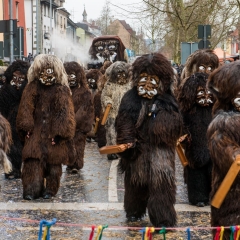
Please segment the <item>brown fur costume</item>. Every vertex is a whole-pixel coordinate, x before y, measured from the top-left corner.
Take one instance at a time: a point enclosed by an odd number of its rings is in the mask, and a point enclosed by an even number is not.
[[[121,158],[119,166],[121,171],[125,173],[124,180],[125,187],[124,206],[127,218],[131,220],[135,220],[144,216],[147,207],[151,223],[155,226],[159,227],[164,226],[168,227],[176,225],[176,212],[174,208],[176,191],[175,174],[175,150],[177,141],[181,134],[182,130],[182,118],[178,110],[178,106],[171,90],[171,86],[174,76],[173,70],[169,61],[160,53],[144,54],[135,60],[132,67],[134,87],[127,92],[123,97],[121,102],[116,120],[117,144],[132,143],[132,147],[119,154]],[[142,88],[149,89],[150,84],[150,80],[154,88],[145,94]],[[145,82],[145,86],[140,85]]]
[[[8,159],[6,153],[8,153],[10,149],[10,147],[12,143],[12,136],[10,123],[0,114],[0,161],[3,166],[5,174],[11,172],[12,168],[12,164],[11,163]]]
[[[240,111],[234,107],[233,100],[237,96],[239,104],[240,81],[239,76],[240,62],[238,61],[228,64],[226,64],[213,72],[210,76],[208,83],[209,88],[217,98],[213,108],[214,117],[208,129],[207,135],[209,148],[213,164],[212,175],[212,184],[211,199],[214,196],[234,160],[236,156],[240,154],[240,133],[238,130],[240,127]],[[239,225],[240,221],[240,173],[239,173],[224,200],[220,208],[211,207],[211,226],[232,226]],[[229,239],[230,233],[230,229],[225,229],[224,234],[224,240]],[[216,231],[213,231],[213,236],[215,236]]]
[[[201,49],[197,50],[188,57],[185,65],[181,75],[181,84],[184,84],[185,80],[191,76],[193,74],[197,72],[204,72],[208,74],[210,74],[214,69],[218,68],[219,64],[219,60],[217,55],[215,54],[213,50],[207,49]],[[202,67],[203,65],[204,67],[204,69],[198,69]],[[208,67],[212,68],[208,70]]]
[[[106,124],[105,123],[107,145],[116,145],[115,120],[116,116],[117,116],[120,103],[123,96],[131,87],[131,75],[129,72],[130,64],[124,63],[126,62],[117,61],[108,68],[106,72],[107,80],[105,84],[102,92],[101,99],[102,111],[105,112],[108,103],[112,104],[112,106],[108,116]],[[115,159],[118,157],[114,154],[109,154],[108,157],[109,160]]]
[[[22,154],[23,166],[22,173],[23,197],[28,200],[40,197],[49,198],[57,193],[60,183],[60,179],[62,172],[62,164],[68,164],[68,150],[66,141],[74,137],[76,125],[74,113],[74,108],[70,90],[68,86],[68,79],[62,63],[57,57],[53,55],[39,54],[34,60],[28,72],[28,80],[29,82],[24,90],[21,100],[17,117],[16,123],[19,134],[25,142]],[[46,178],[46,189],[44,189],[44,178]]]
[[[84,162],[84,152],[87,134],[87,133],[91,131],[94,116],[93,101],[92,96],[87,84],[86,76],[82,67],[76,62],[67,62],[63,64],[68,75],[68,79],[70,88],[72,92],[72,97],[74,105],[75,116],[76,124],[76,130],[74,138],[71,142],[73,147],[76,151],[76,156],[69,162],[73,162],[73,164],[68,165],[68,169],[72,170],[73,173],[76,173],[79,169],[83,168]]]

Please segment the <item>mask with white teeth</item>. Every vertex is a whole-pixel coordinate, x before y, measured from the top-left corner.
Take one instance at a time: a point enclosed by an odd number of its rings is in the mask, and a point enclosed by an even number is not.
[[[48,86],[53,85],[56,81],[56,79],[54,71],[52,68],[45,68],[47,69],[43,69],[40,73],[40,75],[39,79],[43,85],[47,85]]]
[[[156,95],[157,95],[160,81],[158,77],[154,75],[149,75],[146,73],[142,73],[139,78],[138,84],[137,87],[138,95],[139,95],[145,98],[151,99]]]
[[[209,106],[213,104],[213,96],[211,92],[207,89],[202,87],[200,87],[197,89],[196,98],[196,103],[201,106],[204,107]]]
[[[75,73],[72,73],[68,75],[68,82],[70,87],[74,87],[77,86],[77,81]]]

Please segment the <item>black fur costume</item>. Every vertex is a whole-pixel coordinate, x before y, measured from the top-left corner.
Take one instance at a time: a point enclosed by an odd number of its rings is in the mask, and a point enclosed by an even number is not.
[[[216,97],[216,101],[213,107],[213,111],[214,117],[208,128],[207,136],[209,149],[213,165],[212,172],[212,190],[210,195],[212,199],[219,187],[228,171],[236,156],[240,154],[240,134],[239,130],[240,126],[240,80],[239,76],[240,62],[237,61],[232,63],[223,65],[212,73],[208,81],[208,86],[215,96]],[[224,200],[220,208],[211,207],[211,226],[217,227],[218,226],[234,226],[239,225],[240,221],[240,174],[239,172]],[[225,240],[230,239],[230,230],[225,228],[223,239]],[[213,233],[213,237],[215,236],[216,232],[214,229]]]
[[[12,137],[13,143],[10,148],[10,150],[7,155],[12,164],[12,172],[8,174],[5,174],[6,178],[20,178],[21,174],[22,154],[23,143],[20,140],[16,130],[16,118],[21,98],[24,89],[27,83],[27,73],[30,66],[29,63],[21,60],[14,61],[6,70],[5,73],[6,80],[3,86],[0,91],[0,111],[3,116],[10,122],[12,133]],[[18,72],[18,71],[25,76],[24,82],[19,79],[21,78],[16,78],[13,82],[13,73]],[[22,84],[18,86],[14,83]]]
[[[175,176],[175,149],[177,140],[180,136],[182,131],[182,118],[179,112],[177,103],[170,89],[174,75],[170,62],[160,53],[144,55],[136,59],[132,66],[134,87],[123,96],[116,121],[117,144],[128,143],[133,143],[132,147],[119,154],[121,158],[119,165],[121,171],[125,173],[124,183],[125,187],[124,206],[128,220],[135,220],[144,216],[147,208],[149,214],[150,220],[154,226],[174,226],[176,223],[176,213],[174,208],[176,191]],[[142,90],[139,94],[140,87],[137,85],[142,81],[146,81],[141,76],[142,73],[152,76],[160,80],[156,85],[157,94],[153,96],[142,97]]]
[[[87,81],[91,92],[94,103],[94,118],[92,130],[87,136],[87,141],[91,142],[91,138],[97,141],[100,148],[101,147],[106,145],[106,131],[104,126],[100,124],[101,120],[99,120],[98,125],[96,132],[97,133],[94,132],[96,121],[97,118],[102,120],[102,115],[103,115],[102,111],[101,102],[101,96],[102,90],[104,86],[105,80],[104,76],[99,69],[90,69],[86,74]]]
[[[72,96],[74,107],[75,116],[76,124],[76,130],[74,138],[71,142],[72,147],[76,150],[76,156],[73,156],[70,152],[70,156],[74,159],[69,161],[74,163],[68,165],[68,169],[72,171],[72,173],[77,173],[78,170],[83,168],[84,162],[84,152],[87,134],[87,133],[91,131],[94,115],[93,100],[89,89],[87,83],[86,76],[82,67],[76,62],[65,62],[64,65],[66,72],[68,75],[68,80],[70,88],[72,92]]]
[[[181,113],[182,113],[186,130],[188,137],[184,140],[183,145],[185,149],[185,154],[189,163],[185,168],[185,172],[188,194],[189,202],[194,205],[201,206],[208,204],[211,187],[211,168],[212,164],[208,150],[206,134],[208,126],[212,118],[212,113],[213,99],[211,100],[207,98],[199,98],[205,100],[201,106],[197,101],[197,94],[205,94],[208,75],[204,73],[196,73],[186,80],[179,93],[178,98]],[[213,98],[212,95],[205,95],[208,97]],[[209,100],[209,104],[205,103]]]

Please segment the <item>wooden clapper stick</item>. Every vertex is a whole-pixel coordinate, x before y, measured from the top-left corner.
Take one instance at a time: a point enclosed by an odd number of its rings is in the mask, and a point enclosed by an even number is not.
[[[101,125],[105,125],[106,122],[109,114],[109,112],[112,106],[112,104],[108,103],[104,113],[104,115],[101,122]]]
[[[99,122],[100,119],[97,117],[96,116],[96,120],[94,128],[94,134],[96,134]]]
[[[214,196],[212,200],[211,205],[216,208],[220,208],[222,203],[224,200],[232,185],[240,170],[240,155],[237,155],[235,160],[232,164],[226,175],[217,191]]]

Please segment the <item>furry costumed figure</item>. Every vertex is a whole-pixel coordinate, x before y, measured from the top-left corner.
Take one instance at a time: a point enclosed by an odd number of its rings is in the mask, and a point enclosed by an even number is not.
[[[216,98],[216,101],[213,107],[213,119],[208,128],[207,136],[209,149],[213,165],[212,172],[212,189],[210,195],[212,199],[219,187],[233,162],[234,162],[237,155],[240,155],[240,133],[238,130],[240,127],[240,81],[239,76],[240,62],[236,61],[229,64],[226,64],[214,71],[210,76],[208,82],[208,86]],[[215,227],[220,226],[232,226],[239,225],[240,221],[240,174],[239,172],[224,200],[220,208],[211,207],[211,226]],[[225,228],[223,239],[230,239],[230,230]],[[213,231],[213,236],[215,236],[216,230]]]
[[[72,92],[72,97],[74,106],[76,125],[76,130],[74,138],[71,143],[76,151],[76,155],[73,160],[73,164],[67,166],[67,170],[69,170],[73,173],[77,173],[77,171],[83,168],[84,162],[84,152],[87,134],[87,133],[91,131],[94,114],[93,101],[90,90],[89,90],[84,69],[76,62],[65,62],[64,65],[66,71],[68,75],[68,80],[70,88]]]
[[[133,81],[134,87],[123,96],[116,120],[117,144],[127,144],[130,148],[119,154],[121,158],[119,165],[121,171],[125,173],[124,180],[125,189],[124,206],[127,218],[133,221],[144,216],[147,208],[150,220],[153,225],[159,227],[163,226],[168,227],[176,225],[176,212],[174,206],[176,200],[175,165],[175,151],[178,138],[181,136],[183,121],[171,89],[171,85],[174,77],[174,73],[170,63],[165,56],[159,53],[152,53],[143,55],[135,60],[132,66]]]
[[[0,96],[0,111],[3,116],[8,120],[11,126],[13,144],[10,146],[10,150],[7,154],[8,158],[12,164],[12,171],[7,174],[5,172],[5,177],[8,179],[16,178],[20,178],[21,174],[22,152],[23,144],[18,135],[16,129],[16,118],[21,98],[24,89],[27,83],[27,74],[30,64],[27,62],[21,60],[17,60],[12,63],[6,70],[4,74],[6,78],[5,83],[1,89]]]
[[[69,159],[68,154],[68,148],[66,142],[74,137],[76,126],[74,110],[71,93],[68,83],[68,78],[62,62],[55,55],[39,54],[35,58],[28,72],[28,83],[23,93],[20,104],[16,122],[18,132],[21,138],[25,140],[22,155],[23,166],[22,171],[23,199],[30,200],[41,197],[47,199],[55,196],[59,188],[62,171],[62,164],[68,164]],[[44,186],[44,177],[46,180],[46,186]]]
[[[183,82],[193,74],[197,72],[206,72],[204,73],[210,74],[214,69],[218,68],[219,64],[219,60],[217,55],[215,54],[213,50],[207,49],[201,49],[197,50],[188,57],[184,67],[181,74],[181,81],[183,85],[185,83]]]
[[[120,61],[126,61],[126,63],[128,59],[127,56],[125,49],[126,49],[124,45],[119,37],[114,35],[105,35],[107,36],[102,36],[94,38],[90,47],[89,52],[90,57],[92,61],[92,62],[88,64],[88,69],[93,68],[100,68],[102,67],[104,62],[107,61],[113,62]]]
[[[131,81],[131,75],[129,71],[131,65],[121,61],[117,61],[110,66],[106,71],[107,79],[102,92],[101,96],[101,100],[102,110],[104,114],[108,104],[112,105],[105,125],[106,133],[106,138],[107,142],[106,145],[114,145],[116,144],[115,121],[118,111],[121,100],[123,96],[131,87],[132,82]],[[107,156],[108,160],[113,160],[118,158],[117,154],[108,154]]]
[[[208,148],[206,135],[208,126],[212,118],[212,108],[214,101],[213,96],[206,86],[208,74],[204,73],[195,73],[186,80],[179,93],[178,98],[179,107],[183,117],[188,137],[182,142],[185,149],[185,154],[189,163],[184,170],[186,178],[185,181],[187,183],[188,197],[190,203],[199,207],[203,207],[209,203],[209,196],[211,188],[211,170],[212,164]]]
[[[99,90],[101,93],[102,87],[103,75],[99,69],[90,69],[86,74],[86,76],[89,88],[92,94],[92,97],[95,103],[94,106],[94,120],[92,126],[92,131],[87,134],[87,141],[90,142],[93,138],[95,141],[96,133],[94,133],[94,130],[96,122],[96,118],[100,118],[100,115],[98,114],[99,110],[98,112],[99,105],[101,110],[101,101],[99,104],[100,98],[98,97],[102,95],[99,94]],[[95,96],[96,98],[98,102],[95,102]],[[100,126],[100,124],[98,124],[98,129]]]

